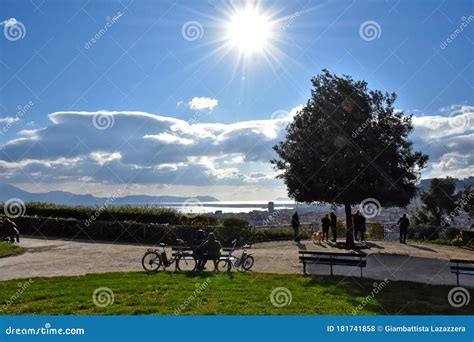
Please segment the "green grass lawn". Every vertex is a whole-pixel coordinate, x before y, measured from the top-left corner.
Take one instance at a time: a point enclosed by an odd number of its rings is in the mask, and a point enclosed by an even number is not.
[[[22,253],[26,250],[22,247],[20,247],[17,245],[4,242],[0,242],[0,258],[18,254]]]
[[[57,315],[92,315],[96,314],[119,315],[173,315],[177,313],[184,315],[317,315],[325,314],[352,315],[355,308],[364,301],[373,289],[374,280],[346,279],[339,277],[313,277],[298,275],[282,275],[257,273],[241,274],[237,273],[227,274],[158,273],[149,275],[141,272],[94,274],[82,276],[46,278],[35,278],[28,283],[25,279],[0,282],[0,313],[10,315],[26,314]],[[451,286],[428,286],[407,282],[390,282],[356,314],[365,315],[392,314],[474,314],[473,304],[456,310],[448,304],[447,295]],[[104,307],[95,306],[92,299],[94,290],[102,287],[110,288],[114,294],[114,303]],[[291,303],[283,307],[274,307],[270,300],[271,292],[278,287],[290,289],[292,296]]]

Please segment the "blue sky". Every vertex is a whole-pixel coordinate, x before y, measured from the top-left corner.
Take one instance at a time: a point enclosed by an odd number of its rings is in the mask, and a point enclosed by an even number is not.
[[[227,1],[54,1],[0,0],[2,30],[20,22],[22,39],[15,40],[5,32],[0,38],[0,124],[8,125],[0,136],[0,177],[5,181],[32,191],[52,189],[109,194],[119,185],[126,186],[129,193],[178,194],[192,195],[209,194],[224,199],[267,199],[284,196],[284,187],[274,179],[268,159],[272,157],[271,145],[283,134],[279,121],[309,99],[310,79],[324,68],[369,81],[369,87],[398,93],[397,108],[416,114],[414,140],[417,147],[434,156],[424,176],[456,175],[462,177],[472,175],[473,107],[474,6],[472,1],[291,1],[272,1],[252,3],[273,25],[266,52],[242,56],[238,47],[229,47],[226,34],[234,12],[243,9],[249,2]],[[99,110],[113,119],[113,125],[104,130],[94,128],[91,119]],[[196,27],[197,37],[190,37],[183,31],[187,24]],[[363,25],[375,28],[375,37],[365,36]],[[148,148],[161,153],[143,153]]]

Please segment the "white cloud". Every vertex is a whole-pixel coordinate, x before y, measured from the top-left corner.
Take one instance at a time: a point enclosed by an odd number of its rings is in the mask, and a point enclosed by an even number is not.
[[[18,136],[0,147],[0,179],[17,185],[35,182],[41,184],[74,183],[103,184],[102,190],[114,184],[129,184],[143,190],[150,186],[177,187],[203,186],[203,191],[211,193],[211,188],[225,186],[231,187],[282,188],[282,182],[275,179],[275,174],[269,162],[276,155],[271,147],[284,138],[285,127],[297,111],[298,107],[282,115],[268,115],[269,119],[237,122],[228,124],[216,123],[190,123],[179,119],[142,112],[106,112],[114,118],[114,126],[103,130],[96,129],[93,124],[94,112],[57,112],[49,115],[51,124],[43,128],[19,131]],[[413,135],[414,148],[430,155],[430,160],[427,169],[423,172],[424,177],[447,176],[465,177],[473,174],[474,149],[473,106],[458,106],[445,116],[415,116],[413,120],[415,128]]]
[[[11,124],[16,122],[20,120],[19,119],[18,117],[3,117],[1,118],[0,119],[0,123],[2,123]]]
[[[202,97],[194,97],[188,104],[190,109],[195,110],[212,110],[218,105],[218,101],[217,99]]]

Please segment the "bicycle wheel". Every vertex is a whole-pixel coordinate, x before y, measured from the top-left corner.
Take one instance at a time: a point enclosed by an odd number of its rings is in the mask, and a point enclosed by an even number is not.
[[[146,272],[154,272],[158,271],[161,266],[162,262],[162,261],[158,253],[153,251],[147,251],[143,257],[142,260],[142,265]]]
[[[215,269],[218,272],[230,272],[232,267],[232,266],[231,262],[227,259],[222,259],[217,262]]]
[[[179,255],[176,260],[177,266],[177,270],[182,271],[195,271],[197,267],[197,261],[194,256],[190,255]]]
[[[245,271],[249,271],[252,268],[254,264],[254,260],[253,256],[249,255],[248,254],[244,260],[243,260],[241,268],[242,267]]]

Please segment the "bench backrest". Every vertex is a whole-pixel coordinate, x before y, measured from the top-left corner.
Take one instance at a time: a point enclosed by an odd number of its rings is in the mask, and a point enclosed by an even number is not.
[[[366,267],[366,254],[344,253],[318,252],[299,251],[299,258],[303,263],[307,263],[333,265],[351,266],[358,267]]]
[[[474,260],[453,259],[450,260],[451,264],[450,268],[452,273],[470,273],[468,274],[474,273]]]

